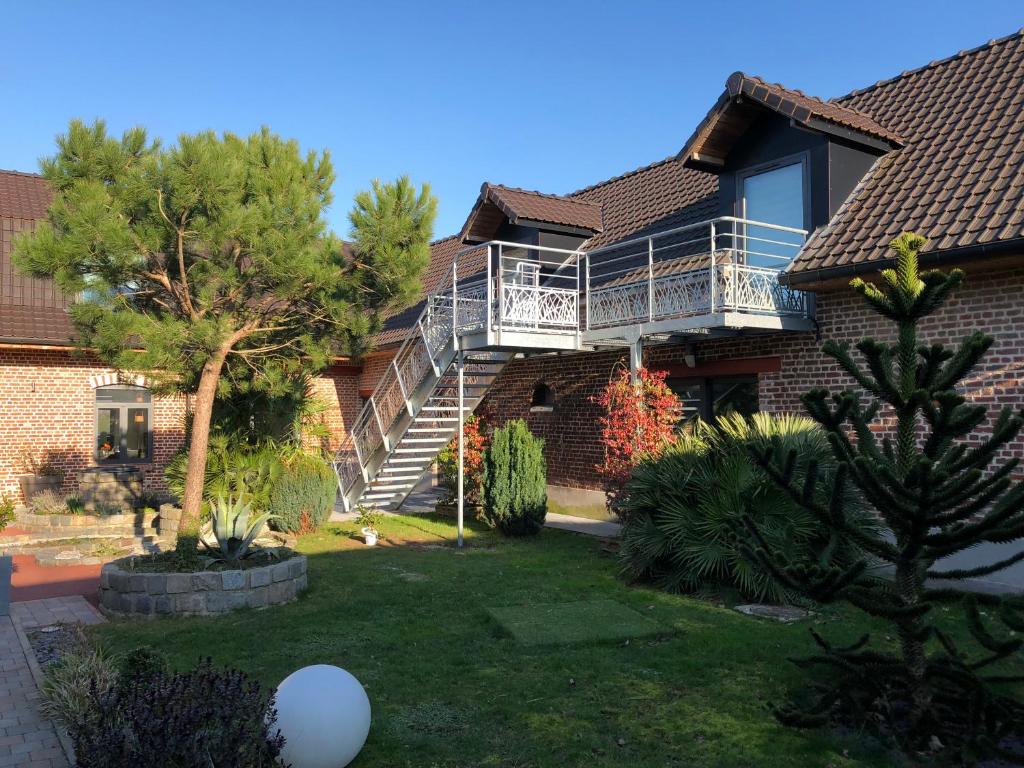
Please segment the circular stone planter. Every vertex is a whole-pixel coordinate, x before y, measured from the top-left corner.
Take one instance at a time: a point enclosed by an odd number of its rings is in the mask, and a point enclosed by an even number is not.
[[[100,608],[107,615],[125,617],[150,617],[168,615],[220,615],[243,607],[260,608],[286,603],[295,599],[307,587],[307,558],[303,555],[296,555],[284,561],[250,569],[217,571],[141,573],[123,568],[124,559],[104,565],[101,572],[100,593]]]

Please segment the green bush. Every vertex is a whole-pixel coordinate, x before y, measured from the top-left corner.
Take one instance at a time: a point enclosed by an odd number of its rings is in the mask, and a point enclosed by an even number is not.
[[[146,647],[138,647],[126,653],[120,658],[118,668],[118,683],[123,689],[133,683],[148,681],[170,672],[170,665],[166,655],[159,651]]]
[[[16,519],[15,504],[7,495],[0,495],[0,531],[2,531],[12,522]]]
[[[666,590],[706,593],[738,592],[741,598],[758,601],[786,602],[791,598],[763,567],[745,554],[750,540],[742,521],[747,514],[756,522],[770,547],[792,562],[815,562],[821,553],[856,553],[851,543],[824,529],[769,478],[753,459],[751,447],[772,445],[784,454],[797,451],[796,477],[802,477],[813,460],[823,473],[833,471],[825,434],[809,418],[758,413],[748,420],[739,414],[721,417],[715,427],[699,422],[691,433],[683,435],[659,457],[640,462],[626,486],[622,499],[624,524],[619,558],[622,571],[628,578],[649,581]],[[862,515],[861,524],[869,525],[867,515]]]
[[[135,677],[121,679],[101,693],[87,686],[88,716],[77,721],[69,727],[79,768],[181,768],[196,766],[223,768],[274,768],[281,765],[278,759],[285,740],[277,729],[273,692],[239,670],[214,668],[208,659],[190,671],[174,673],[147,662]]]
[[[280,455],[284,450],[270,440],[253,446],[237,435],[215,434],[210,437],[203,491],[204,511],[208,511],[210,502],[220,497],[244,498],[259,512],[267,511],[270,495],[283,470]],[[165,470],[168,487],[179,499],[183,497],[189,453],[183,448],[172,457]]]
[[[531,434],[525,422],[521,420],[513,420],[494,432],[484,458],[483,486],[484,490],[484,506],[480,518],[489,525],[510,536],[534,535],[543,527],[546,514],[546,467],[543,454],[544,441]]]
[[[268,512],[276,517],[270,520],[270,526],[276,530],[294,533],[305,533],[317,530],[326,522],[334,507],[337,488],[337,481],[333,471],[324,460],[314,455],[301,453],[292,457],[284,466],[281,475],[270,494]]]

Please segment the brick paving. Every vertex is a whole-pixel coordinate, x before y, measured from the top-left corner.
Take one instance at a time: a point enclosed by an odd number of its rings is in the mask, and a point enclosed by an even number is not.
[[[12,576],[11,591],[11,601],[29,601],[66,596],[81,595],[97,605],[98,599],[101,565],[40,566],[33,555],[14,555],[14,572]]]
[[[39,668],[24,636],[24,630],[64,622],[94,624],[103,621],[103,616],[80,596],[75,596],[11,603],[11,616],[0,616],[0,768],[68,768],[70,764],[55,726],[38,711],[39,694],[38,687]]]

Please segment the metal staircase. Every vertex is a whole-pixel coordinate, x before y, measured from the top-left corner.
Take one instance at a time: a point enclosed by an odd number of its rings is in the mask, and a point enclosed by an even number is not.
[[[459,252],[444,286],[429,297],[409,336],[398,350],[373,393],[356,418],[332,462],[345,510],[361,505],[390,509],[400,505],[428,470],[439,451],[458,431],[463,418],[474,410],[515,352],[524,349],[551,350],[579,349],[579,252],[495,241]]]
[[[457,358],[439,378],[432,391],[365,490],[361,495],[360,502],[368,506],[390,509],[401,505],[430,467],[437,454],[457,433],[459,422],[458,362]],[[513,357],[512,353],[496,351],[468,353],[463,357],[463,403],[464,415],[473,412],[508,361]]]

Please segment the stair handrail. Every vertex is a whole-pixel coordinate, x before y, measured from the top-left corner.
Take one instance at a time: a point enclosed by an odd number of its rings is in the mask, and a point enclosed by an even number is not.
[[[452,282],[450,275],[436,290],[427,296],[422,310],[412,328],[418,328],[420,332],[407,334],[394,358],[391,365],[387,366],[372,394],[355,418],[345,438],[334,454],[333,464],[342,494],[346,495],[360,475],[367,481],[366,466],[371,454],[385,439],[385,433],[393,424],[396,413],[381,416],[376,404],[390,390],[397,385],[403,391],[409,384],[398,379],[403,364],[407,363],[416,347],[421,345],[429,360],[429,366],[437,371],[436,350],[430,347],[431,332],[445,316],[434,307],[433,298],[446,295]],[[380,441],[373,444],[370,451],[360,451],[358,435],[366,433],[367,428],[375,422],[379,425]],[[423,381],[422,374],[409,390],[414,391]],[[451,322],[454,327],[456,308],[452,308]],[[351,461],[354,457],[355,465]]]

